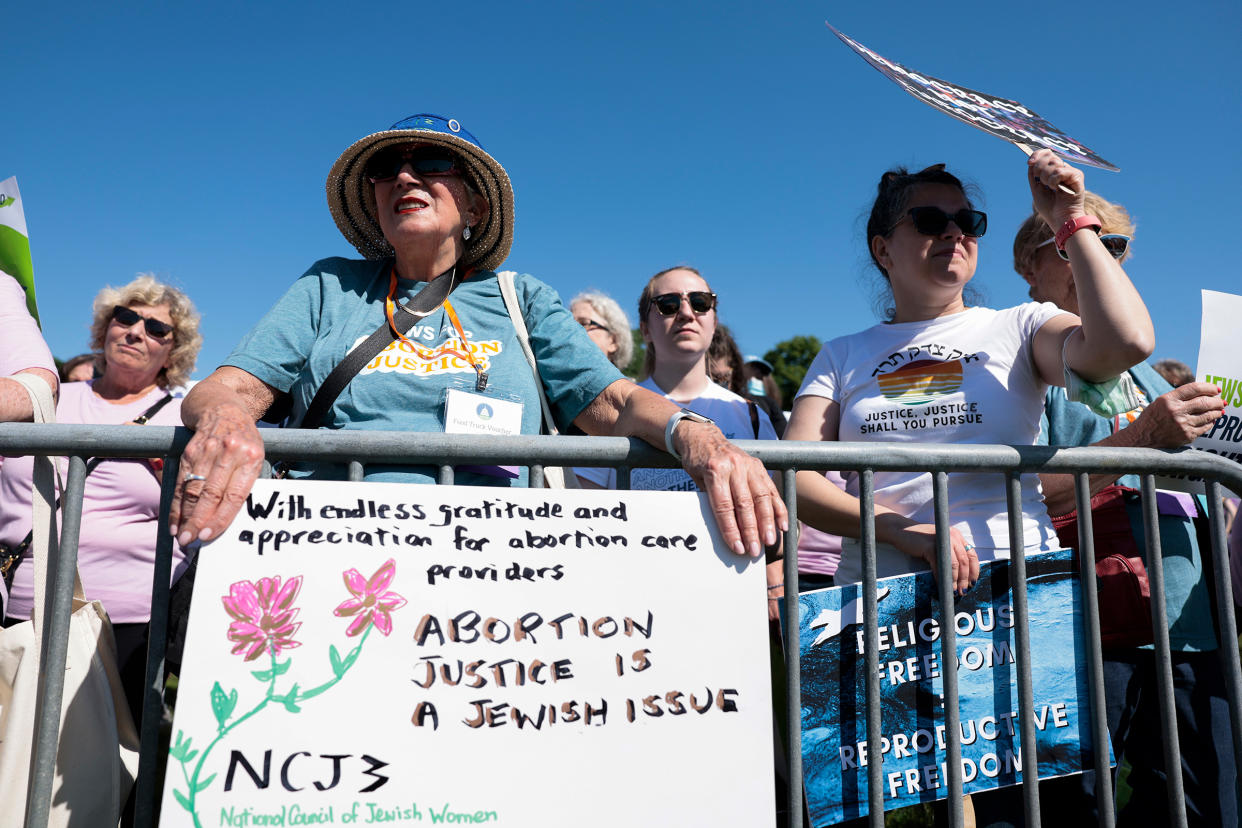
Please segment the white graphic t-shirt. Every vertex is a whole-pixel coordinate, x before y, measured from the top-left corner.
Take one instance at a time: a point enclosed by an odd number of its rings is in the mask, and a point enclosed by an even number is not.
[[[919,322],[884,324],[828,342],[814,361],[798,394],[825,397],[840,404],[839,440],[911,443],[1033,445],[1038,434],[1046,386],[1038,375],[1032,353],[1033,335],[1046,321],[1063,312],[1051,303],[1031,303],[1002,310],[971,308],[957,314]],[[976,548],[980,561],[1009,557],[1004,476],[991,473],[952,473],[947,481],[951,524]],[[875,502],[922,523],[934,523],[931,474],[910,472],[875,472]],[[1057,548],[1055,532],[1048,518],[1036,475],[1022,476],[1023,538],[1028,552]],[[927,567],[890,549],[880,555],[880,577]],[[862,579],[857,543],[847,539],[838,576],[844,581]],[[845,472],[848,493],[858,496],[858,473]]]
[[[777,436],[768,416],[762,409],[758,410],[759,430],[757,439],[752,426],[748,402],[740,396],[710,381],[703,394],[683,406],[713,420],[727,439],[747,440],[752,439],[776,440]],[[636,468],[631,470],[631,490],[699,491],[694,481],[683,469],[662,469]],[[578,468],[574,471],[581,477],[609,489],[616,489],[616,470],[609,468]],[[649,377],[640,386],[671,400]]]

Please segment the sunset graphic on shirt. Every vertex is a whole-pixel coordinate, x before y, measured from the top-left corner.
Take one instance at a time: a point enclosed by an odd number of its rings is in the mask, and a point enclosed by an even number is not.
[[[888,401],[908,405],[918,405],[932,401],[944,395],[956,392],[961,386],[963,370],[960,360],[943,362],[934,360],[920,360],[877,378],[881,392]]]

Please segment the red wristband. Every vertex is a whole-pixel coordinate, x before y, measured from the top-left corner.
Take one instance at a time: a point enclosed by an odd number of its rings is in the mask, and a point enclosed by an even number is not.
[[[164,462],[163,458],[157,458],[148,458],[148,462],[153,471],[157,472],[161,472],[164,466]]]
[[[1075,219],[1067,220],[1055,234],[1055,244],[1058,250],[1064,250],[1064,246],[1070,237],[1081,229],[1090,228],[1095,230],[1098,234],[1102,227],[1102,223],[1097,217],[1090,215],[1084,215]]]

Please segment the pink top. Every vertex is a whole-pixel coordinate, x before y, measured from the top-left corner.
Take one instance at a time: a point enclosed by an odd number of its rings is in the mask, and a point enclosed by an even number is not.
[[[42,337],[39,327],[27,310],[25,293],[17,281],[0,271],[0,376],[8,376],[30,368],[43,368],[55,374],[56,368],[51,354]]]
[[[132,623],[149,621],[160,492],[160,485],[147,462],[135,459],[106,459],[86,478],[78,559],[85,596],[101,601],[114,623]],[[77,424],[123,424],[133,420],[166,394],[158,388],[137,402],[114,406],[91,391],[92,382],[62,383],[57,412],[58,422]],[[0,542],[16,546],[30,532],[32,511],[31,482],[33,464],[31,457],[9,457],[0,468]],[[32,564],[27,555],[17,567],[7,612],[10,618],[29,619],[33,602]],[[180,399],[173,399],[151,419],[150,425],[181,425]],[[186,567],[184,555],[174,542],[173,577],[174,581]]]
[[[798,572],[828,575],[835,575],[841,556],[842,542],[841,537],[823,532],[800,522],[799,529],[798,556]],[[825,477],[840,488],[845,489],[845,480],[838,471],[825,471]]]

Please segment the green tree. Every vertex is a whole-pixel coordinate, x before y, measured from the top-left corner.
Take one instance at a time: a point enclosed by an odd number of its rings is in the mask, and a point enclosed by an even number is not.
[[[630,362],[623,371],[626,376],[637,380],[641,373],[644,364],[645,356],[645,344],[640,329],[634,328],[632,331],[632,339],[634,346],[633,355]]]
[[[808,335],[799,335],[778,343],[770,350],[764,354],[764,359],[773,366],[773,378],[782,393],[784,405],[789,406],[802,383],[806,373],[822,346],[821,342],[817,337]]]

